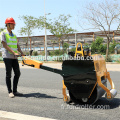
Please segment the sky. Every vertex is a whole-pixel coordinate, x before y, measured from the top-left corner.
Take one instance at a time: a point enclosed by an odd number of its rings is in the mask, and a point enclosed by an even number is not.
[[[16,25],[14,32],[19,38],[21,35],[19,33],[20,28],[25,26],[23,21],[19,19],[19,16],[28,15],[36,17],[43,16],[44,16],[44,0],[0,0],[0,28],[5,26],[5,19],[9,17],[13,17],[15,19]],[[103,0],[68,0],[45,0],[45,10],[46,14],[48,13],[52,13],[46,17],[53,19],[57,17],[61,14],[68,15],[66,14],[70,14],[72,16],[69,21],[71,25],[72,28],[76,29],[80,32],[89,32],[82,29],[79,25],[77,21],[78,17],[78,15],[83,12],[85,8],[91,1],[92,3],[97,2],[105,1]],[[33,35],[36,36],[43,35],[45,34],[44,30],[35,30],[34,32],[33,30]],[[47,29],[47,34],[49,35],[51,34]]]

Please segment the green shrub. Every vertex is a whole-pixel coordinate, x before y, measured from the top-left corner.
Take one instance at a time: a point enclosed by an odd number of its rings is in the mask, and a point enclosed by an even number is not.
[[[91,47],[91,53],[94,54],[96,53],[105,55],[106,54],[107,44],[103,44],[103,38],[99,37],[98,36],[94,42],[92,42]]]
[[[90,47],[88,43],[85,43],[83,47],[85,49],[89,48]]]
[[[55,50],[54,53],[55,51],[55,55],[63,55],[64,54],[63,50]]]
[[[93,54],[97,52],[98,53],[105,54],[105,50],[106,48],[105,47],[107,46],[103,45],[103,38],[99,37],[98,36],[94,42],[92,42],[91,47],[91,53]]]
[[[37,56],[38,54],[37,50],[36,52],[35,50],[33,53],[33,56]]]
[[[63,45],[63,49],[65,50],[65,53],[69,47],[69,44],[65,42]]]
[[[50,51],[49,54],[51,56],[59,56],[64,54],[64,51],[62,50],[57,50],[53,51]]]
[[[91,53],[94,54],[97,50],[95,42],[92,42],[91,47]]]
[[[99,46],[98,53],[105,55],[106,54],[107,44],[102,45],[104,44],[102,44]]]
[[[70,48],[70,52],[75,52],[76,50],[76,48],[72,48],[71,50]]]
[[[95,41],[93,43],[92,41],[91,48],[92,55],[93,54],[96,52],[100,54],[106,55],[104,54],[106,54],[107,44],[103,44],[103,38],[97,37]],[[114,53],[114,49],[117,44],[120,44],[120,43],[114,42],[115,43],[111,42],[109,45],[109,54],[113,54]]]
[[[113,43],[110,43],[109,48],[109,52],[110,54],[114,53],[114,50],[116,49],[114,49],[117,44],[120,44],[116,42]]]

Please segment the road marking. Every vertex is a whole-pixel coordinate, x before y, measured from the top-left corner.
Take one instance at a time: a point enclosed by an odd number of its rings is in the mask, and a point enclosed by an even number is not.
[[[0,117],[5,118],[17,120],[57,120],[55,119],[54,119],[42,117],[35,116],[22,114],[10,112],[4,111],[0,111]]]

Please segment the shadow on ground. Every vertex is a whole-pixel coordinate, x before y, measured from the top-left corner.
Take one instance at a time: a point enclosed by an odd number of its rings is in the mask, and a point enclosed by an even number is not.
[[[21,96],[18,97],[24,97],[28,98],[32,97],[37,98],[52,98],[63,99],[61,98],[60,98],[52,96],[46,94],[38,93],[27,93],[29,94],[24,94]]]

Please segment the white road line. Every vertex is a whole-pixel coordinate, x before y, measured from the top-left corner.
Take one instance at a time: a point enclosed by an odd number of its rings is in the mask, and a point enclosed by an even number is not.
[[[30,115],[26,115],[22,114],[9,112],[5,111],[0,111],[0,117],[5,118],[17,120],[56,120],[54,119],[48,118],[35,116]]]

